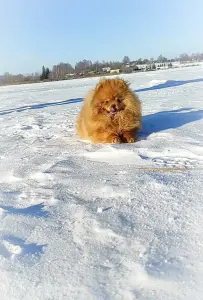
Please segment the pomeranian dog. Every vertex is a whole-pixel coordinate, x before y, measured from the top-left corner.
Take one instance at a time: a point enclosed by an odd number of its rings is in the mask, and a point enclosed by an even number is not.
[[[114,79],[103,79],[97,84],[95,88],[88,93],[84,100],[82,107],[76,120],[76,132],[79,137],[84,140],[88,140],[93,143],[131,143],[137,141],[136,133],[141,127],[141,104],[138,98],[131,90],[128,83],[122,79],[118,78]]]

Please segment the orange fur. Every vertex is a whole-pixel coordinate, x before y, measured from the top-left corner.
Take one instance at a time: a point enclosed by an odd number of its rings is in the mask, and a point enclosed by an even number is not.
[[[80,139],[89,140],[93,143],[119,143],[124,142],[131,143],[136,141],[135,133],[141,128],[141,104],[137,96],[130,90],[128,83],[121,79],[116,78],[114,79],[103,79],[96,85],[95,89],[90,91],[87,95],[85,99],[76,121],[76,131]]]

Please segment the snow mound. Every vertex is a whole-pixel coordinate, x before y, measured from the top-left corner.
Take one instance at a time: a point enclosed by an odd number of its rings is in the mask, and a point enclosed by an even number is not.
[[[142,159],[139,156],[136,152],[125,149],[119,149],[118,147],[114,147],[108,146],[110,147],[104,147],[100,150],[92,152],[85,152],[80,155],[83,156],[92,161],[102,162],[114,165],[124,165],[129,164],[142,165],[143,163]]]
[[[159,80],[153,79],[155,80],[151,80],[148,85],[149,87],[153,87],[157,85],[164,84],[168,81],[163,79],[162,81],[161,79]]]

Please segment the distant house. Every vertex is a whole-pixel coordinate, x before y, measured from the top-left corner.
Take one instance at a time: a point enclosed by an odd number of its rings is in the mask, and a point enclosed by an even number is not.
[[[102,71],[108,73],[111,71],[111,68],[109,67],[104,67],[103,66]]]
[[[75,74],[73,73],[68,73],[64,75],[65,79],[71,78],[75,76]]]
[[[88,75],[93,75],[98,73],[94,70],[90,71],[88,71]]]
[[[137,62],[133,62],[129,64],[123,64],[121,68],[121,72],[124,73],[131,73],[141,71],[142,69],[138,67],[139,66],[135,63]]]
[[[110,74],[119,74],[120,73],[120,69],[112,69],[111,71],[110,69]]]
[[[129,64],[125,64],[121,66],[121,72],[124,73],[132,73],[133,71],[133,70],[130,66]]]
[[[131,68],[129,67],[131,66],[130,63],[129,63],[125,64],[126,69],[127,68]]]

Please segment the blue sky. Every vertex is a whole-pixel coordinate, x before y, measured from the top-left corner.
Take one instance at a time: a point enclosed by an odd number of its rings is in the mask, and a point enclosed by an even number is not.
[[[203,41],[202,37],[203,27],[203,0],[197,0],[128,0],[39,0],[30,1],[24,0],[0,0],[0,35],[1,39],[0,50],[0,75],[6,71],[13,73],[27,73],[41,70],[42,65],[50,67],[60,62],[69,62],[73,64],[82,59],[101,60],[121,60],[125,54],[131,59],[156,57],[161,54],[171,57],[184,52],[203,52]]]

